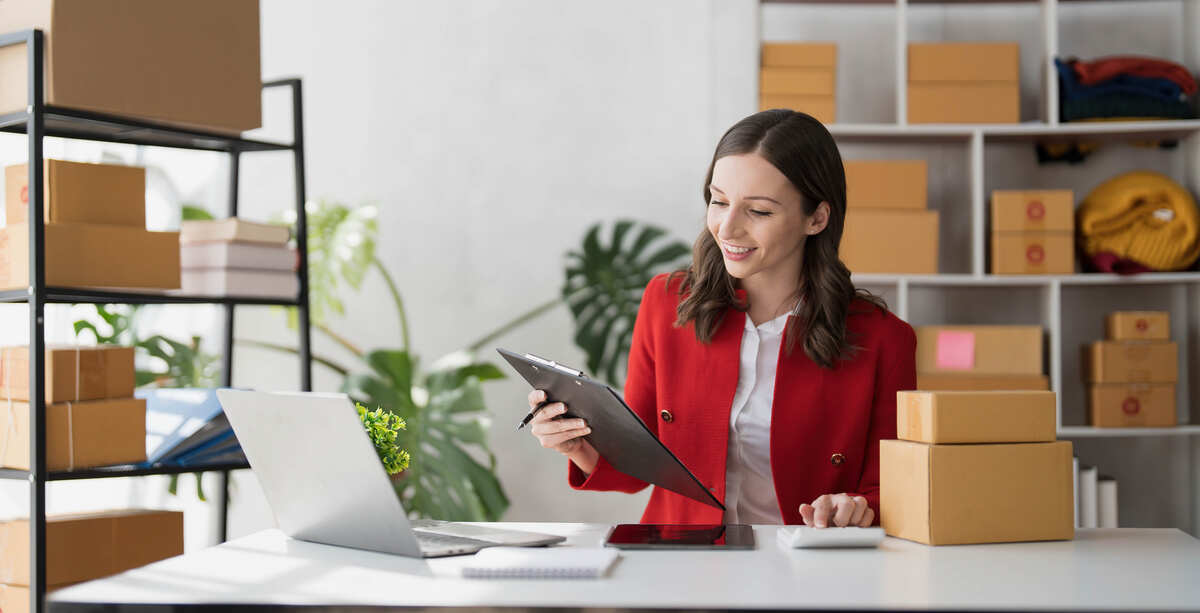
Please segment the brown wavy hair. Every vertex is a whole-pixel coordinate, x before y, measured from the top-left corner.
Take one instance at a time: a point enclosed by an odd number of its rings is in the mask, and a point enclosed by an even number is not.
[[[849,270],[838,257],[838,247],[843,233],[846,207],[846,181],[841,157],[833,138],[821,123],[807,114],[783,109],[775,109],[756,113],[736,123],[720,139],[707,172],[703,192],[705,207],[711,202],[710,186],[716,160],[729,155],[758,154],[785,175],[801,194],[804,214],[812,216],[821,202],[827,202],[830,210],[828,223],[822,231],[806,238],[802,251],[802,265],[799,282],[799,303],[794,315],[798,324],[787,327],[786,350],[790,355],[800,335],[806,355],[822,368],[833,368],[838,360],[851,358],[856,349],[847,335],[846,320],[853,299],[860,298],[885,311],[887,307],[882,299],[852,284]],[[720,247],[706,227],[693,244],[692,262],[688,269],[672,272],[672,279],[681,275],[685,280],[679,287],[680,300],[675,325],[679,328],[693,321],[697,339],[704,343],[710,342],[729,307],[744,311],[749,307],[737,301],[735,280],[726,270]]]

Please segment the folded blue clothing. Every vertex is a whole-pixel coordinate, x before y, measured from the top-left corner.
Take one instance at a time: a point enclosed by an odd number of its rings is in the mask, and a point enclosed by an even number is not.
[[[1055,62],[1060,84],[1060,99],[1067,101],[1097,96],[1124,95],[1144,96],[1166,102],[1186,102],[1187,98],[1178,84],[1168,79],[1145,77],[1133,75],[1121,75],[1093,85],[1087,86],[1080,84],[1074,70],[1070,64],[1056,58]]]

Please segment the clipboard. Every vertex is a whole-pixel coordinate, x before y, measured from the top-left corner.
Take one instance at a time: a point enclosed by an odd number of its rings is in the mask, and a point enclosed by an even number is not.
[[[568,410],[564,417],[584,418],[593,431],[584,437],[614,468],[628,475],[722,510],[724,506],[666,446],[653,434],[637,414],[632,411],[617,392],[605,384],[588,378],[582,372],[530,354],[521,354],[498,348],[498,352],[532,387],[546,391],[548,401],[566,403]]]

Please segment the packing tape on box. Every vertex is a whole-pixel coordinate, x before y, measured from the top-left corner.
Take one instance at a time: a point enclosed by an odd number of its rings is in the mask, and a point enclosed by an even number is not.
[[[0,441],[0,463],[5,458],[11,439],[16,429],[16,417],[12,395],[10,362],[11,358],[11,351],[3,351],[3,361],[0,364],[3,368],[8,416],[8,424]],[[67,423],[68,433],[68,471],[74,471],[73,405],[73,401],[67,401],[68,419]],[[75,402],[79,401],[79,392],[81,373],[81,347],[76,343],[75,348]],[[32,457],[30,461],[32,470]],[[26,405],[32,405],[31,401]],[[45,439],[41,442],[45,445]],[[0,546],[0,552],[4,548]]]

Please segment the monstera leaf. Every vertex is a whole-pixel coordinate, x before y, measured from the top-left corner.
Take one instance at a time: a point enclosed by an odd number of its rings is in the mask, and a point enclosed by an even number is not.
[[[348,376],[344,390],[358,402],[391,411],[406,421],[407,429],[398,433],[397,444],[411,454],[410,466],[395,481],[396,490],[408,512],[413,516],[462,521],[497,521],[508,507],[509,501],[495,474],[495,457],[486,443],[487,419],[481,387],[481,381],[503,378],[503,374],[492,364],[471,361],[464,355],[442,361],[420,380],[416,360],[404,351],[376,350],[364,356],[372,372]],[[486,457],[486,467],[478,458]]]
[[[310,296],[310,315],[314,323],[323,324],[328,316],[344,314],[344,306],[338,294],[340,284],[344,283],[355,290],[359,288],[369,268],[375,261],[377,226],[377,208],[373,206],[349,207],[343,204],[321,200],[306,203],[305,209],[308,228],[308,252]],[[289,210],[279,218],[285,223],[295,224],[295,212]],[[288,309],[288,325],[294,328],[297,324],[296,309]]]
[[[601,224],[594,225],[587,231],[581,250],[569,252],[565,283],[561,292],[574,318],[576,328],[575,343],[587,353],[587,369],[614,384],[619,384],[630,346],[634,323],[645,285],[658,273],[674,269],[686,264],[690,249],[685,243],[668,239],[663,229],[626,220],[615,222],[607,246],[600,241]]]

